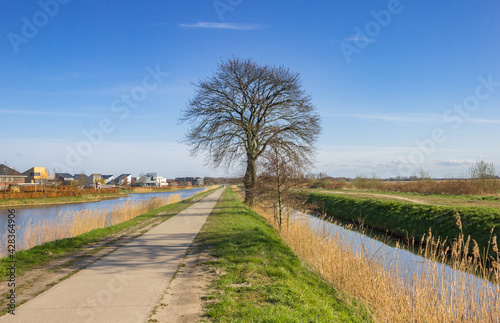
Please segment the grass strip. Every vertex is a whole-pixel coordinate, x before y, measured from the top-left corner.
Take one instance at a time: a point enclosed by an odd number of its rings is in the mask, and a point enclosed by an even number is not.
[[[332,217],[353,222],[361,222],[366,226],[383,232],[387,231],[398,237],[415,237],[419,239],[431,229],[434,237],[453,239],[459,236],[460,230],[457,224],[457,215],[460,215],[465,237],[470,236],[477,241],[480,249],[484,254],[489,245],[492,228],[494,235],[500,236],[500,209],[483,207],[456,207],[427,205],[383,200],[374,198],[366,199],[332,194],[310,193],[308,202],[316,204],[320,209]]]
[[[293,252],[280,238],[275,230],[258,214],[244,206],[232,189],[228,188],[224,192],[196,239],[202,249],[208,250],[219,260],[208,263],[218,276],[210,286],[211,291],[208,297],[207,316],[218,322],[365,322],[370,320],[366,310],[352,301],[348,302],[345,297],[332,288],[307,268]]]
[[[184,210],[193,204],[214,191],[214,189],[199,194],[174,204],[170,204],[148,212],[125,222],[112,226],[93,230],[75,237],[58,240],[39,245],[27,250],[20,251],[15,253],[16,267],[16,274],[18,275],[37,266],[45,264],[55,259],[76,253],[87,245],[103,240],[113,235],[121,232],[131,227],[138,225],[147,220],[156,217],[161,217],[166,220]],[[9,273],[8,269],[12,264],[12,260],[8,256],[0,259],[0,281],[6,279]]]
[[[84,194],[81,196],[69,196],[65,197],[45,198],[46,197],[38,198],[9,199],[0,199],[0,207],[5,208],[9,206],[13,206],[17,207],[22,206],[31,206],[52,204],[71,203],[78,203],[95,202],[103,200],[108,199],[118,198],[126,196],[125,194]]]

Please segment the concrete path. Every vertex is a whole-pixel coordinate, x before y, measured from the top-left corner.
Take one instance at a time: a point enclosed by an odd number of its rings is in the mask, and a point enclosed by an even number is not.
[[[8,314],[0,318],[1,322],[106,322],[147,322],[153,309],[159,302],[191,243],[215,205],[224,189],[220,189],[207,197],[107,256],[17,308],[14,315]]]

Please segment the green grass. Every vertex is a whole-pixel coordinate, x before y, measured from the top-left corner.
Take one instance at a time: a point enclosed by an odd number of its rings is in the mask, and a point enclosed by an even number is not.
[[[216,273],[221,273],[211,285],[211,292],[208,298],[216,301],[207,307],[207,315],[218,322],[360,322],[371,321],[365,309],[354,302],[347,302],[343,296],[324,282],[315,274],[311,272],[279,237],[275,230],[257,214],[244,206],[234,192],[229,187],[224,192],[196,240],[201,243],[200,248],[207,248],[219,260],[208,263]]]
[[[15,253],[17,275],[34,267],[45,264],[55,259],[73,254],[77,252],[83,247],[89,244],[94,243],[107,238],[128,228],[138,225],[147,220],[156,217],[160,217],[166,220],[192,205],[196,201],[214,191],[214,189],[194,196],[177,203],[171,204],[146,213],[125,222],[116,225],[94,230],[72,238],[57,240],[33,247],[33,248]],[[0,280],[4,280],[7,273],[7,269],[11,264],[9,257],[0,258]]]
[[[500,208],[500,197],[493,195],[451,195],[439,194],[417,193],[398,192],[370,190],[352,190],[340,189],[336,190],[324,189],[310,189],[309,192],[320,193],[328,193],[346,195],[368,199],[379,199],[395,201],[401,201],[398,197],[413,199],[425,204],[428,204],[444,206],[462,206],[493,207]],[[375,197],[371,194],[384,195]]]
[[[314,203],[330,216],[344,220],[356,222],[362,222],[366,226],[384,232],[388,232],[398,237],[415,237],[419,239],[431,229],[433,235],[450,240],[459,237],[460,231],[457,225],[456,214],[460,215],[463,226],[463,232],[466,237],[469,235],[477,241],[481,251],[488,247],[491,229],[495,226],[494,233],[500,237],[500,212],[499,208],[475,207],[461,207],[426,205],[402,202],[388,201],[374,198],[370,199],[323,193],[310,193],[309,202]]]

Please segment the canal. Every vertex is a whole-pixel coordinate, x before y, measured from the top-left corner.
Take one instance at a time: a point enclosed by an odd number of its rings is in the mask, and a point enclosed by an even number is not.
[[[9,209],[15,209],[16,240],[22,241],[24,233],[30,226],[42,220],[55,220],[60,214],[65,215],[67,212],[74,213],[85,210],[103,210],[110,209],[122,203],[132,201],[144,201],[156,197],[167,197],[173,194],[179,194],[182,200],[193,196],[199,192],[204,190],[204,188],[194,188],[187,190],[182,190],[170,192],[144,193],[128,194],[130,195],[118,198],[104,200],[97,202],[79,203],[48,205],[29,207],[22,206],[5,209],[0,209],[0,243],[5,245],[7,240],[7,236]],[[0,250],[4,249],[2,245]]]

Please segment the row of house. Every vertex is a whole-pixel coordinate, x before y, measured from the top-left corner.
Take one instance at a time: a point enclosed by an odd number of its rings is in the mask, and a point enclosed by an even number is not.
[[[118,176],[112,175],[106,175],[95,173],[90,175],[80,174],[56,173],[51,176],[45,167],[33,167],[26,171],[21,173],[6,165],[0,164],[0,190],[5,189],[12,185],[46,184],[55,181],[59,183],[68,185],[74,182],[81,186],[92,187],[98,188],[102,186],[125,186],[130,185],[148,187],[164,187],[174,184],[185,185],[204,185],[204,180],[200,177],[181,177],[171,180],[157,175],[157,173],[150,173],[142,174],[137,177],[132,177],[131,174],[122,174]]]
[[[83,186],[93,186],[95,185],[98,189],[101,185],[116,186],[124,186],[132,184],[132,178],[131,174],[122,174],[116,177],[113,175],[105,175],[94,173],[90,175],[80,174],[59,173],[55,173],[55,180],[63,184],[70,184],[75,181],[76,182]]]
[[[33,167],[21,173],[6,165],[0,163],[0,189],[5,189],[12,185],[28,184],[32,184],[39,183],[45,180],[47,181],[50,179],[48,171],[45,167]]]

